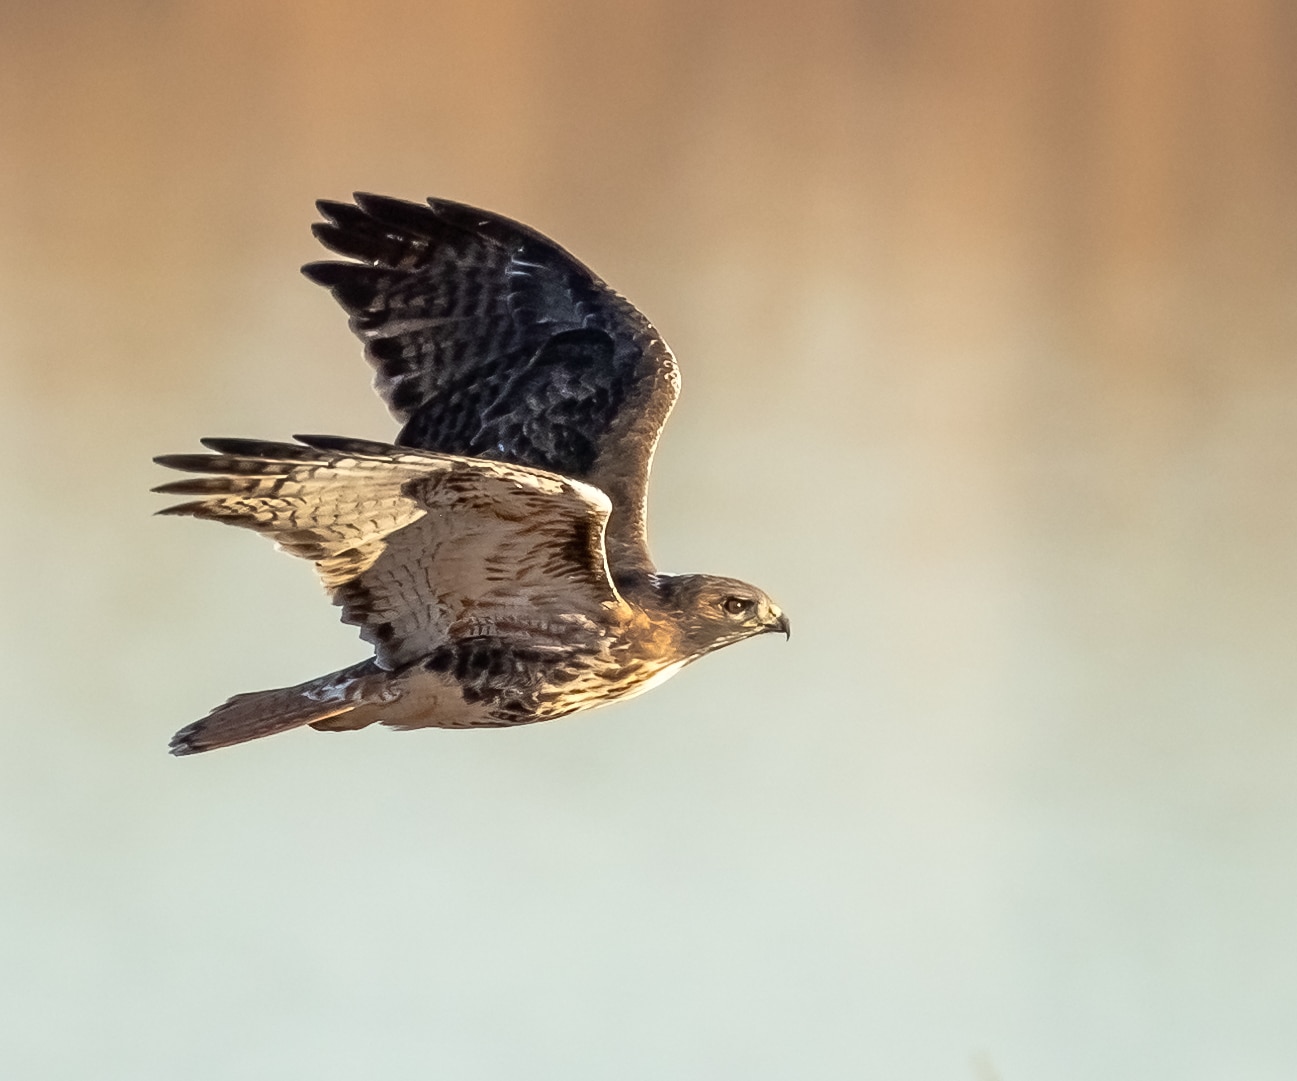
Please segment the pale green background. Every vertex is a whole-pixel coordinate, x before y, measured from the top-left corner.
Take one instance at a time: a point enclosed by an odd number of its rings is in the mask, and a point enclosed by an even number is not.
[[[991,1081],[1288,1081],[1297,1075],[1297,357],[1297,8],[1285,0],[860,3],[241,3],[9,3],[0,8],[0,428],[4,460],[3,725],[0,731],[0,1078],[91,1081],[278,1079]],[[553,233],[646,310],[680,355],[686,389],[656,464],[652,539],[664,568],[737,574],[765,586],[790,612],[796,634],[728,650],[632,704],[521,731],[288,736],[192,760],[165,756],[168,735],[230,694],[324,674],[364,655],[306,569],[249,536],[195,522],[152,519],[153,453],[193,450],[200,435],[393,434],[339,310],[295,268],[314,256],[311,200],[361,189],[478,201]]]

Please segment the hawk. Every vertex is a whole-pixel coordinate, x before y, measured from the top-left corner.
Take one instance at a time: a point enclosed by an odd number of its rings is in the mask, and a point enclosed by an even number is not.
[[[173,737],[171,751],[184,756],[306,726],[336,732],[379,723],[400,729],[500,727],[548,720],[641,693],[707,653],[758,634],[789,631],[789,620],[763,591],[733,578],[657,572],[646,542],[646,488],[654,447],[679,391],[678,366],[666,344],[644,315],[562,248],[538,232],[491,212],[434,197],[426,205],[359,193],[352,203],[320,201],[315,237],[344,259],[303,266],[305,276],[329,289],[345,311],[376,372],[375,388],[403,425],[394,445],[332,436],[296,436],[293,444],[226,437],[201,440],[211,454],[162,455],[157,463],[195,475],[153,489],[197,498],[159,512],[214,520],[264,533],[285,551],[312,561],[343,616],[375,650],[372,658],[293,687],[237,695]]]

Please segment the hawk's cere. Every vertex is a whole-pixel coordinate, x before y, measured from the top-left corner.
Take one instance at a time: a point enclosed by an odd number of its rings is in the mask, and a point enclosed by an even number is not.
[[[376,649],[371,659],[294,687],[238,695],[174,736],[173,754],[197,753],[305,725],[324,730],[358,729],[376,722],[399,728],[509,726],[554,718],[642,692],[708,652],[763,632],[789,632],[788,619],[760,589],[730,578],[657,573],[646,546],[645,495],[652,455],[679,388],[677,361],[643,314],[560,247],[526,226],[486,211],[435,198],[424,205],[359,193],[354,204],[322,201],[314,233],[327,248],[352,260],[309,263],[303,273],[333,291],[376,370],[376,388],[403,426],[395,445],[330,436],[297,436],[295,444],[224,438],[202,440],[212,454],[162,456],[160,465],[201,475],[162,485],[155,491],[199,497],[160,513],[215,519],[267,534],[285,551],[312,560],[347,621]]]

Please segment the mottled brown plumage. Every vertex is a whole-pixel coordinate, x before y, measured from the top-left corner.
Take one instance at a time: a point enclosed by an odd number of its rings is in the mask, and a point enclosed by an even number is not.
[[[657,573],[647,550],[644,498],[653,449],[680,387],[675,359],[645,317],[563,250],[526,226],[459,204],[434,199],[426,206],[359,194],[354,204],[323,202],[316,234],[330,249],[359,261],[310,264],[303,270],[340,300],[376,369],[376,387],[403,424],[397,446],[330,436],[298,436],[292,444],[240,439],[203,440],[212,454],[163,456],[159,464],[195,474],[155,490],[197,498],[162,511],[234,524],[265,534],[287,552],[312,560],[335,602],[376,651],[372,659],[298,686],[238,696],[175,735],[171,750],[186,755],[304,725],[327,730],[355,729],[377,722],[394,727],[496,727],[546,720],[642,692],[701,655],[755,634],[788,630],[788,620],[763,592],[731,578]]]

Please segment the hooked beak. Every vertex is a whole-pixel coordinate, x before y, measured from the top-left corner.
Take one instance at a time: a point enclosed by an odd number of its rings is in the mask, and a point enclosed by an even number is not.
[[[768,632],[779,632],[784,633],[787,641],[791,637],[790,622],[786,614],[780,613],[776,619],[768,625]]]

